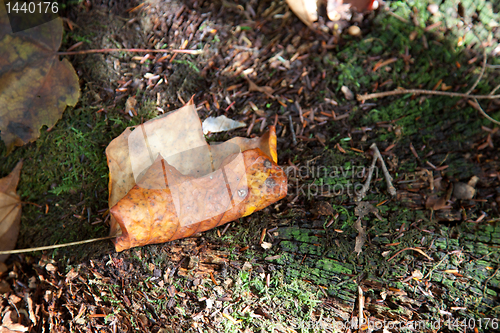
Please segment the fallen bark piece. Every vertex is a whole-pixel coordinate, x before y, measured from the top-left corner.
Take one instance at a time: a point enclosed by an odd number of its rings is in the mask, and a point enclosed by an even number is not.
[[[122,230],[122,234],[113,241],[118,252],[132,247],[165,242],[190,236],[196,233],[208,230],[252,213],[265,207],[283,198],[287,192],[287,179],[284,171],[259,149],[244,150],[241,161],[235,156],[228,156],[220,169],[202,178],[182,175],[162,158],[157,159],[137,185],[110,210]],[[238,176],[241,166],[245,169],[244,177],[231,179]]]

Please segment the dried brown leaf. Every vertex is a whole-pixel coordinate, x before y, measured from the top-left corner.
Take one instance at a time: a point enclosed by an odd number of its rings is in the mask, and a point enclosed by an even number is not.
[[[317,8],[317,0],[286,0],[287,4],[289,5],[291,10],[296,14],[303,23],[309,26],[318,19]]]
[[[0,332],[5,333],[28,332],[29,328],[24,326],[24,325],[13,322],[11,316],[13,315],[13,311],[7,311],[4,316],[2,320],[2,323],[0,327]]]
[[[147,244],[164,242],[189,236],[250,214],[282,198],[286,193],[286,177],[281,169],[277,166],[276,135],[274,126],[260,138],[249,139],[237,137],[220,144],[208,145],[203,136],[202,127],[194,105],[191,101],[182,108],[147,122],[135,128],[128,128],[107,147],[106,152],[110,169],[109,200],[111,215],[111,235],[118,236],[115,241],[117,251]]]
[[[453,207],[449,205],[448,205],[445,197],[439,197],[436,195],[430,195],[427,199],[425,205],[427,209],[438,210],[450,209]]]
[[[362,218],[360,216],[355,223],[354,228],[358,231],[358,235],[356,237],[355,243],[355,247],[354,251],[359,255],[362,251],[362,248],[366,241],[367,236],[366,235],[366,229],[361,223]]]
[[[191,176],[184,176],[162,159],[157,160],[133,189],[111,209],[111,213],[115,218],[123,234],[115,240],[116,251],[119,251],[133,247],[156,243],[160,243],[191,236],[196,233],[208,230],[252,213],[263,208],[285,196],[287,183],[285,173],[272,162],[259,148],[244,151],[242,160],[227,158],[222,165],[223,172],[213,173],[209,177],[195,178]],[[224,195],[227,191],[226,178],[231,187],[233,196]],[[242,167],[245,173],[244,178],[239,177]],[[245,179],[247,186],[239,187],[244,183]],[[169,182],[173,178],[177,182]]]
[[[247,79],[249,83],[249,91],[255,91],[263,93],[268,97],[270,98],[274,98],[275,97],[271,94],[275,91],[270,87],[268,86],[259,86],[249,79],[247,77]]]
[[[8,176],[0,179],[0,250],[3,251],[14,249],[16,244],[20,226],[21,210],[21,202],[20,197],[16,194],[16,189],[19,181],[20,173],[22,166],[22,161],[20,161]],[[0,255],[0,262],[5,261],[9,255]]]
[[[66,59],[59,60],[58,50],[61,44],[63,30],[62,19],[58,18],[47,23],[16,33],[12,33],[4,6],[0,6],[0,134],[7,147],[7,154],[11,152],[15,146],[21,146],[38,138],[40,134],[40,129],[44,124],[51,128],[60,118],[67,105],[75,105],[78,101],[80,89],[77,75],[70,62]]]

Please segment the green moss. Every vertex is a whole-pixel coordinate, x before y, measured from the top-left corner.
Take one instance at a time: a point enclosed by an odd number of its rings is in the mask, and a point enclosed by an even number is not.
[[[74,108],[68,108],[59,122],[49,131],[42,129],[40,138],[34,143],[16,149],[7,157],[1,158],[5,161],[0,166],[0,174],[6,174],[19,159],[23,158],[24,162],[18,191],[23,201],[32,202],[41,206],[41,209],[30,205],[24,205],[21,223],[21,230],[18,244],[20,248],[54,244],[105,236],[109,230],[104,223],[91,224],[98,219],[104,220],[103,215],[97,212],[107,209],[108,170],[105,155],[105,147],[127,127],[140,123],[141,116],[148,119],[157,115],[148,102],[138,110],[140,115],[129,120],[121,113],[122,107],[110,108],[107,113],[98,112],[97,108],[86,104],[85,98]],[[2,142],[0,146],[0,154],[4,155],[5,147]],[[60,250],[60,253],[73,253],[69,250]],[[44,213],[47,206],[48,212]],[[104,246],[105,250],[110,249]]]

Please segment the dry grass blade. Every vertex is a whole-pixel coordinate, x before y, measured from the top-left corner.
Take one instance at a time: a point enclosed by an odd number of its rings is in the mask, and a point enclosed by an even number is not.
[[[391,261],[393,259],[398,255],[403,252],[407,250],[412,250],[418,252],[428,259],[428,260],[433,261],[433,259],[423,251],[421,249],[417,248],[405,248],[399,251],[386,261]]]

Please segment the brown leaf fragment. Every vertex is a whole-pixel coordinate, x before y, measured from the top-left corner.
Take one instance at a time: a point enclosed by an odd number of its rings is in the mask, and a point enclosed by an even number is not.
[[[356,237],[355,243],[355,247],[354,251],[359,255],[362,251],[362,248],[366,241],[367,236],[366,235],[366,229],[361,223],[362,218],[360,216],[355,223],[354,228],[358,231],[358,235]]]
[[[0,136],[7,146],[7,155],[13,150],[14,146],[21,146],[38,138],[40,134],[40,129],[44,124],[51,128],[61,116],[67,105],[73,106],[77,103],[80,93],[78,77],[70,62],[66,58],[60,61],[57,53],[62,41],[63,26],[60,18],[20,32],[12,33],[4,6],[0,6]]]
[[[427,209],[438,210],[451,209],[452,207],[453,206],[447,204],[447,201],[445,197],[439,197],[436,195],[430,195],[427,199],[425,205]]]
[[[333,209],[331,204],[325,201],[320,201],[322,202],[318,202],[317,206],[317,210],[319,215],[326,216],[333,215],[334,213]]]
[[[326,140],[326,136],[320,133],[315,133],[315,136],[318,141],[319,141],[322,146],[325,146]]]
[[[12,311],[7,311],[4,316],[2,320],[2,323],[0,327],[0,332],[4,333],[17,332],[26,332],[30,329],[29,328],[17,323],[13,322],[11,316],[13,315]]]
[[[274,99],[274,96],[272,95],[274,91],[274,89],[268,86],[259,86],[252,81],[248,78],[247,78],[249,85],[249,91],[255,91],[263,93],[268,97]]]
[[[9,283],[2,279],[1,281],[0,279],[0,293],[4,294],[5,293],[9,292],[11,290],[10,285]]]
[[[136,109],[135,108],[137,104],[137,100],[133,97],[132,96],[128,98],[125,105],[125,113],[131,116],[132,117],[135,115],[137,115]]]
[[[16,192],[22,166],[22,161],[19,161],[13,171],[7,177],[0,179],[0,250],[3,251],[14,249],[17,241],[20,226],[21,210],[21,201]],[[0,255],[0,262],[5,261],[9,255]]]
[[[359,232],[356,238],[355,249],[354,251],[359,255],[362,251],[362,247],[366,241],[367,236],[366,235],[366,227],[362,226],[362,219],[370,213],[374,214],[379,220],[383,220],[379,213],[378,209],[369,203],[363,201],[359,201],[355,208],[355,214],[358,218],[354,225],[355,229]]]
[[[367,202],[361,201],[357,203],[355,210],[355,215],[359,217],[360,218],[364,218],[368,213],[372,213],[376,215],[378,218],[378,209],[369,203]]]

